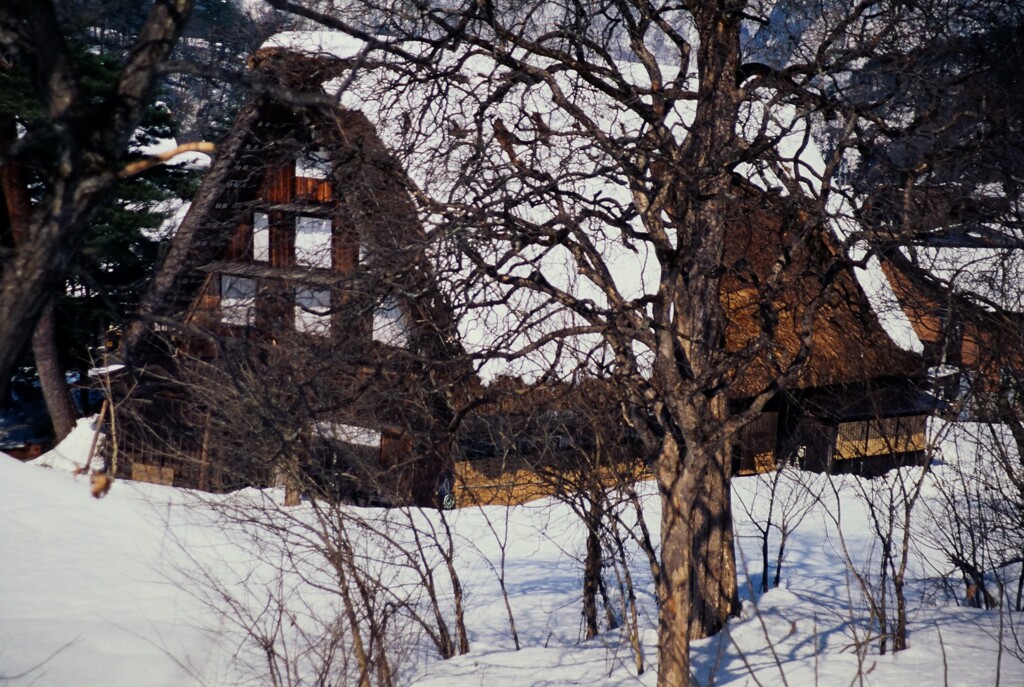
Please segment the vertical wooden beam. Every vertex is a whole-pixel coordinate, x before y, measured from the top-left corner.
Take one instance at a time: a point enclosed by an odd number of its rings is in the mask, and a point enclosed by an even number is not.
[[[210,468],[209,449],[211,414],[207,412],[204,422],[204,428],[200,451],[200,463],[199,472],[198,489],[204,491],[209,491]]]

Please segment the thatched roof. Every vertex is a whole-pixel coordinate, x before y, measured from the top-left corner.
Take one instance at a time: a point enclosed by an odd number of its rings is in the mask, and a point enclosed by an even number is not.
[[[789,215],[740,191],[735,215],[728,226],[725,258],[727,270],[722,289],[722,303],[727,315],[726,347],[734,352],[762,341],[769,341],[737,375],[729,391],[731,398],[749,397],[769,387],[774,380],[784,378],[783,387],[791,389],[861,383],[874,378],[920,376],[925,371],[921,357],[896,345],[883,328],[854,275],[852,267],[835,248],[836,242],[830,230],[819,225],[808,226],[805,215]],[[809,341],[806,357],[794,376],[782,377],[798,358],[804,337]],[[773,287],[771,277],[778,268],[782,273]]]
[[[218,147],[218,152],[195,197],[186,216],[173,237],[148,291],[139,306],[138,317],[128,328],[122,341],[122,351],[131,351],[140,341],[153,318],[173,318],[185,311],[204,281],[204,275],[195,271],[195,267],[225,250],[232,237],[224,232],[203,231],[215,225],[204,222],[205,218],[224,213],[224,209],[233,206],[244,193],[245,189],[226,183],[239,171],[256,163],[256,155],[245,155],[245,144],[259,117],[259,110],[255,102],[249,102],[239,113],[231,130]]]
[[[729,390],[731,398],[746,398],[766,389],[795,362],[801,349],[802,331],[810,327],[810,348],[797,374],[788,376],[783,386],[790,389],[858,383],[872,378],[916,375],[923,371],[921,358],[894,345],[878,321],[853,274],[834,248],[835,240],[827,227],[806,228],[806,218],[786,214],[740,184],[737,188],[736,216],[731,219],[726,250],[727,273],[722,288],[722,303],[728,315],[726,347],[736,352],[765,338],[751,362],[738,371]],[[143,317],[181,321],[211,272],[290,279],[302,278],[302,269],[247,265],[225,266],[224,259],[242,215],[250,211],[268,166],[295,149],[282,146],[282,138],[294,137],[297,130],[311,132],[315,144],[329,150],[335,165],[335,185],[345,190],[344,208],[361,233],[376,237],[394,260],[419,261],[425,258],[415,247],[422,235],[415,208],[403,186],[402,176],[372,123],[363,112],[332,105],[296,109],[267,97],[255,97],[242,108],[173,243],[140,312]],[[278,74],[284,85],[318,85],[345,72],[347,60],[295,54],[280,48],[259,50],[250,63],[265,74]],[[327,283],[339,277],[331,274],[308,274],[310,283]],[[773,286],[771,279],[780,255],[786,255],[780,280]],[[139,328],[125,338],[127,347],[138,341]],[[404,270],[410,275],[430,270]]]

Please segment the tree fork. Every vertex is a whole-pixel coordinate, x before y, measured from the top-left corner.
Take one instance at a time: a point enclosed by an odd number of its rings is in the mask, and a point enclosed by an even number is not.
[[[672,428],[659,455],[658,476],[662,497],[662,579],[659,615],[659,687],[687,687],[690,683],[689,641],[718,633],[738,608],[738,589],[732,528],[730,486],[731,455],[726,430],[730,414],[721,377],[724,365],[725,316],[720,301],[723,250],[730,208],[730,165],[739,150],[736,128],[741,95],[734,80],[740,65],[739,32],[741,18],[736,9],[709,2],[693,10],[700,41],[697,52],[700,89],[693,125],[680,148],[675,168],[667,171],[669,182],[687,190],[679,196],[672,212],[681,228],[674,263],[678,266],[673,274],[663,275],[661,290],[676,312],[665,309],[660,326],[664,329],[655,372]]]
[[[43,309],[32,333],[31,346],[44,398],[56,441],[60,441],[74,429],[77,415],[67,384],[65,372],[60,363],[57,344],[54,304],[52,299]],[[7,211],[15,246],[23,246],[26,240],[28,224],[31,216],[31,202],[24,172],[19,162],[10,160],[5,164],[0,164],[0,188],[5,198]],[[4,116],[0,118],[0,149],[10,149],[17,140],[16,124],[13,117]],[[6,385],[0,382],[0,389]]]

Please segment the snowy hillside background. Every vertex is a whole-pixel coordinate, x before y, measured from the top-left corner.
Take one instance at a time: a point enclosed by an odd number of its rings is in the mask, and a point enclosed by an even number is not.
[[[119,480],[104,500],[90,499],[88,479],[70,472],[85,461],[94,433],[87,419],[61,446],[28,465],[0,455],[0,501],[4,524],[0,531],[0,684],[148,686],[270,684],[262,654],[242,632],[271,627],[266,598],[286,589],[294,606],[279,639],[299,666],[306,660],[291,631],[332,608],[331,594],[315,587],[330,577],[292,559],[278,577],[270,563],[288,555],[268,531],[239,527],[224,518],[237,505],[283,499],[276,491],[214,496]],[[744,599],[743,613],[721,636],[695,643],[694,664],[702,685],[906,685],[1020,685],[1024,679],[1016,614],[961,606],[962,585],[948,593],[939,582],[950,566],[929,544],[933,517],[944,517],[936,484],[950,476],[956,461],[973,457],[969,425],[961,425],[956,442],[947,431],[915,515],[914,549],[910,561],[910,649],[882,657],[868,640],[868,610],[843,553],[844,544],[856,568],[871,574],[864,562],[878,558],[862,500],[866,491],[888,482],[800,474],[782,480],[776,504],[794,495],[819,498],[790,537],[779,587],[759,596],[752,591],[760,580],[760,544],[747,507],[763,521],[769,477],[744,477],[733,480]],[[511,508],[464,508],[450,513],[458,570],[465,587],[470,653],[443,662],[415,641],[398,669],[401,683],[449,687],[582,684],[593,685],[655,684],[656,612],[647,563],[636,555],[631,569],[638,587],[647,671],[637,677],[626,637],[615,631],[581,642],[580,589],[583,529],[568,507],[550,499]],[[439,513],[350,509],[366,522],[407,519],[437,526]],[[501,569],[501,541],[506,541],[506,581],[522,649],[515,651],[495,570]],[[309,504],[272,511],[267,522],[294,529],[312,517]],[[647,521],[656,526],[659,506],[650,483],[644,485]],[[295,684],[318,684],[312,673],[292,675]]]

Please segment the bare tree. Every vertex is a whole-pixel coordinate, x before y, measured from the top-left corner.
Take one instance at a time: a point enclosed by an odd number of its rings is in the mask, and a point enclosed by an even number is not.
[[[754,481],[755,487],[749,491],[749,499],[738,498],[737,503],[749,520],[749,524],[755,529],[760,540],[762,575],[757,591],[762,593],[781,584],[783,566],[790,538],[806,517],[820,500],[820,496],[806,479],[802,479],[803,472],[794,464],[781,464],[771,470],[760,472],[747,478]],[[777,543],[773,557],[771,544],[773,530],[776,534]],[[771,575],[771,565],[774,561],[775,575]]]
[[[298,685],[314,674],[325,684],[396,685],[427,658],[448,658],[468,651],[465,599],[455,561],[460,546],[442,510],[415,507],[418,476],[426,479],[418,451],[387,451],[386,429],[417,422],[425,398],[415,385],[410,389],[379,369],[362,377],[351,372],[366,350],[337,347],[321,333],[277,331],[272,340],[212,339],[221,350],[210,360],[179,353],[178,365],[141,374],[138,388],[116,390],[118,422],[129,429],[112,438],[137,477],[149,465],[168,472],[170,479],[219,492],[243,485],[278,486],[280,490],[250,491],[197,504],[197,510],[212,510],[218,524],[252,543],[255,560],[253,569],[238,572],[239,578],[222,578],[221,566],[196,565],[195,591],[216,607],[247,648],[240,655],[260,679],[276,685]],[[154,419],[153,397],[163,398],[156,412],[173,418]],[[350,311],[352,328],[366,314]],[[360,509],[352,504],[392,506],[386,509]],[[434,474],[425,491],[433,494]]]
[[[729,488],[733,436],[783,387],[800,374],[811,354],[817,312],[834,304],[834,281],[846,258],[833,240],[832,261],[804,283],[793,310],[781,305],[787,273],[835,211],[851,215],[835,193],[834,177],[861,122],[872,110],[832,87],[852,78],[859,62],[882,46],[895,51],[919,8],[884,2],[815,6],[793,52],[772,65],[747,63],[740,45],[743,27],[771,27],[768,3],[488,3],[446,8],[380,3],[347,3],[330,12],[286,0],[271,4],[355,37],[373,65],[347,82],[341,103],[368,111],[408,176],[409,189],[429,222],[456,305],[466,307],[463,323],[487,320],[481,310],[501,308],[517,323],[501,342],[478,355],[514,362],[540,376],[563,377],[575,370],[606,374],[621,389],[625,415],[652,454],[663,500],[659,573],[661,651],[659,685],[689,684],[688,640],[716,633],[738,606]],[[841,138],[824,160],[811,161],[813,125],[827,116],[840,122]],[[782,241],[730,250],[740,227],[776,227],[784,225]]]
[[[992,587],[997,570],[1005,570],[1020,558],[1020,545],[1010,533],[1019,526],[1019,457],[1024,438],[1020,421],[1020,356],[1016,353],[1022,307],[1019,291],[1022,239],[1020,169],[1020,94],[1011,77],[1024,63],[1020,42],[1012,37],[1022,21],[1022,3],[965,2],[933,6],[929,21],[912,24],[923,39],[905,54],[880,53],[870,61],[859,84],[849,84],[850,99],[876,107],[876,117],[864,121],[854,146],[858,155],[849,157],[851,186],[858,193],[859,213],[869,221],[870,240],[884,258],[889,278],[935,372],[935,391],[950,404],[943,433],[960,455],[948,456],[935,483],[939,495],[931,505],[925,538],[943,552],[968,589],[972,602],[989,608],[999,603]]]
[[[156,82],[160,65],[168,58],[193,6],[191,0],[155,0],[128,56],[115,89],[99,104],[83,97],[53,3],[16,0],[0,7],[0,49],[28,65],[30,80],[44,106],[47,124],[0,151],[4,160],[31,161],[39,166],[46,192],[24,227],[23,239],[4,263],[0,283],[0,318],[6,324],[0,334],[0,391],[5,390],[14,364],[65,273],[89,219],[107,192],[119,181],[130,139],[140,122]],[[37,155],[40,146],[48,152],[44,158]]]
[[[299,507],[284,506],[279,492],[251,492],[224,499],[198,501],[193,509],[254,553],[245,567],[190,552],[188,569],[179,571],[190,579],[189,591],[218,611],[223,632],[239,643],[237,660],[242,669],[267,684],[284,686],[314,683],[385,686],[401,684],[427,661],[465,653],[465,627],[458,613],[460,591],[434,572],[460,542],[448,540],[439,513],[416,509],[362,510],[314,497]],[[183,549],[189,552],[189,542],[181,541]]]
[[[829,485],[835,500],[827,504],[824,510],[835,528],[841,550],[861,600],[867,607],[867,635],[857,641],[865,653],[869,645],[876,643],[880,654],[885,654],[891,645],[893,651],[902,651],[908,647],[908,625],[909,611],[906,581],[914,532],[912,517],[914,509],[921,497],[928,472],[927,467],[907,467],[870,478],[830,476]],[[863,557],[848,546],[847,536],[850,520],[839,507],[842,491],[855,492],[864,508],[873,545]]]
[[[62,439],[75,427],[76,413],[67,384],[63,368],[58,359],[54,305],[51,300],[44,308],[32,336],[32,350],[47,408],[53,427],[56,442]],[[11,227],[11,233],[16,245],[26,241],[26,229],[30,219],[32,208],[30,197],[29,180],[22,165],[10,159],[6,164],[0,164],[0,192],[6,203],[6,214]],[[9,149],[17,142],[17,123],[13,117],[0,114],[0,149]]]
[[[954,600],[989,609],[1003,604],[1020,609],[1022,584],[1018,575],[1015,593],[1003,588],[1006,575],[1021,562],[1024,543],[1019,535],[1021,518],[1016,447],[1009,429],[997,423],[949,423],[942,429],[947,450],[957,454],[945,456],[935,483],[935,494],[927,503],[928,517],[921,536],[929,545],[942,553],[959,577],[952,585]]]
[[[689,684],[689,640],[718,632],[738,605],[729,484],[735,435],[789,384],[833,382],[817,328],[828,315],[859,300],[857,286],[844,287],[840,275],[851,265],[851,247],[878,236],[841,222],[871,218],[856,192],[835,183],[851,149],[877,131],[897,140],[907,123],[878,116],[878,103],[849,88],[865,59],[882,52],[897,60],[912,28],[929,19],[930,2],[814,3],[792,52],[770,64],[747,61],[740,41],[745,29],[771,31],[770,5],[759,3],[474,3],[461,7],[355,2],[327,11],[284,0],[272,4],[348,34],[342,54],[309,59],[304,77],[338,88],[340,138],[370,126],[380,138],[352,148],[400,183],[404,194],[367,192],[357,218],[373,227],[388,198],[426,227],[417,236],[472,359],[484,367],[504,365],[544,381],[585,373],[613,380],[621,411],[651,456],[663,500],[660,560],[650,558],[660,594],[660,685]],[[302,363],[276,342],[256,347],[255,362],[230,363],[209,376],[241,398],[250,379],[271,402],[242,417],[260,419],[254,436],[269,437],[259,455],[274,454],[268,464],[299,484],[317,418],[333,416],[358,396],[378,424],[389,406],[374,400],[373,375],[329,374],[330,346]],[[461,412],[454,397],[412,396],[408,403],[450,430]],[[197,405],[212,414],[223,455],[235,455],[245,437],[217,414],[228,405],[210,402]],[[836,123],[833,141],[823,158],[816,157],[812,133],[825,121]],[[885,366],[861,349],[850,363],[861,378]],[[433,355],[400,354],[429,370],[418,377],[436,392],[429,368]],[[412,420],[403,429],[435,448],[442,443]],[[265,408],[283,408],[299,424],[286,432]],[[292,376],[273,383],[269,358]],[[384,283],[400,274],[393,263],[378,272]],[[361,475],[358,484],[390,484]]]
[[[645,660],[639,638],[636,592],[630,568],[634,543],[644,546],[644,540],[634,530],[641,525],[629,521],[630,502],[626,490],[648,472],[643,448],[620,418],[620,404],[615,401],[615,389],[604,380],[585,379],[573,384],[558,385],[549,391],[542,386],[530,388],[527,396],[549,396],[546,403],[530,402],[520,403],[523,421],[505,427],[505,435],[497,438],[507,447],[522,447],[510,459],[528,467],[539,481],[540,489],[565,504],[582,523],[585,533],[582,557],[582,593],[583,639],[592,639],[603,631],[624,627],[630,641],[638,674],[645,671]],[[636,517],[643,521],[642,511],[636,511]],[[506,416],[499,404],[499,417]],[[646,554],[656,557],[653,547]]]
[[[906,577],[911,549],[912,525],[911,517],[925,480],[926,469],[911,469],[911,474],[907,475],[898,471],[858,484],[868,488],[866,498],[872,529],[880,544],[878,587],[878,619],[880,630],[879,645],[880,653],[885,654],[890,638],[894,652],[908,648],[908,603],[906,585]],[[891,618],[887,606],[890,602],[894,612]],[[887,597],[890,583],[892,598],[891,603]]]

